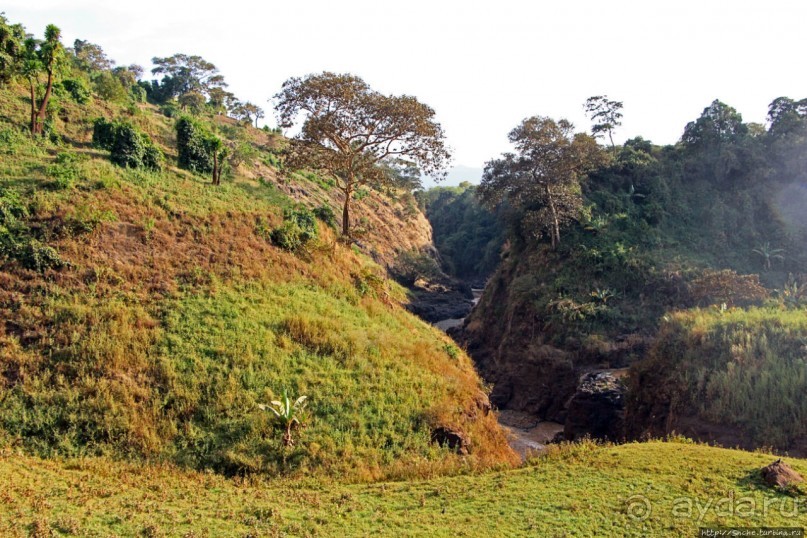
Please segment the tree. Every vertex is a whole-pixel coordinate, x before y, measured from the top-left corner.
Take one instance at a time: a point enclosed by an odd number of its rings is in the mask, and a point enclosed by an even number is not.
[[[735,109],[715,99],[702,113],[696,121],[687,123],[681,140],[692,165],[702,173],[712,177],[717,183],[729,187],[754,181],[756,175],[748,173],[757,167],[759,140],[749,136],[749,126],[743,122],[742,115]]]
[[[206,99],[204,95],[196,91],[192,91],[183,94],[178,98],[178,102],[183,111],[189,111],[193,114],[199,114],[204,108],[206,103]]]
[[[382,165],[394,159],[411,162],[428,174],[442,176],[450,158],[442,128],[434,119],[434,110],[411,96],[386,96],[374,90],[360,78],[354,75],[325,72],[303,78],[291,78],[284,83],[281,90],[275,97],[279,123],[284,128],[292,127],[299,116],[303,116],[301,132],[292,141],[286,156],[289,168],[310,168],[332,175],[344,196],[342,232],[345,237],[350,237],[350,202],[356,188],[369,184],[389,184],[391,177]]]
[[[253,124],[253,117],[255,126],[257,128],[258,120],[266,115],[265,114],[264,110],[260,107],[250,102],[242,103],[239,102],[233,106],[231,112],[235,118],[247,121]]]
[[[742,119],[742,115],[735,109],[718,100],[714,100],[709,106],[704,109],[701,116],[695,121],[687,124],[682,137],[682,141],[686,147],[708,150],[713,149],[718,149],[722,146],[733,141],[746,134],[748,130]]]
[[[101,46],[89,42],[85,40],[75,39],[72,51],[74,55],[76,65],[81,69],[88,72],[110,70],[114,67],[115,62],[107,57]]]
[[[228,103],[232,102],[236,98],[233,94],[219,87],[215,87],[210,89],[208,93],[208,104],[215,114],[219,114],[226,112]]]
[[[768,121],[770,125],[769,133],[775,137],[781,137],[795,132],[802,131],[807,127],[807,99],[803,99],[798,101],[785,97],[779,97],[769,104],[768,115]]]
[[[212,133],[199,122],[188,117],[183,117],[176,123],[177,137],[178,163],[181,168],[203,174],[210,173],[213,185],[220,185],[221,178],[228,150],[221,139]]]
[[[772,248],[769,242],[765,242],[756,248],[752,249],[752,253],[756,254],[763,260],[763,267],[766,271],[771,269],[772,265],[772,260],[777,260],[784,261],[784,249],[778,248]]]
[[[24,62],[21,70],[24,77],[28,79],[30,87],[31,111],[31,121],[30,128],[32,135],[42,134],[47,110],[47,106],[52,93],[55,76],[64,58],[64,48],[60,40],[62,31],[53,24],[46,26],[44,42],[40,42],[32,38],[26,39],[25,44]],[[39,83],[39,76],[43,73],[47,75],[44,94],[37,105],[37,87]]]
[[[191,92],[197,92],[207,96],[212,88],[222,88],[227,86],[215,65],[196,55],[176,54],[170,57],[162,58],[155,57],[151,60],[156,67],[152,70],[152,74],[164,74],[161,85],[161,100],[167,100]]]
[[[580,183],[583,175],[602,162],[602,153],[593,137],[582,133],[574,134],[572,124],[564,119],[556,121],[546,117],[534,116],[526,119],[509,133],[509,141],[515,145],[517,154],[507,153],[500,159],[487,162],[478,192],[481,200],[487,207],[495,208],[505,201],[520,212],[522,225],[538,236],[549,234],[552,248],[556,249],[560,243],[560,229],[564,223],[575,219],[582,206],[582,197]]]
[[[210,134],[206,140],[206,147],[209,154],[211,155],[213,164],[212,167],[212,184],[217,186],[221,184],[221,177],[224,160],[227,156],[229,150],[223,143],[222,139],[214,135]]]
[[[15,76],[20,68],[24,57],[25,29],[19,24],[10,24],[4,15],[0,12],[0,83],[5,84],[9,83]]]
[[[584,107],[586,112],[594,123],[592,127],[592,133],[595,137],[599,136],[603,133],[607,133],[613,150],[615,153],[615,146],[612,135],[615,128],[621,125],[623,102],[609,100],[605,95],[601,96],[593,96],[587,99]]]

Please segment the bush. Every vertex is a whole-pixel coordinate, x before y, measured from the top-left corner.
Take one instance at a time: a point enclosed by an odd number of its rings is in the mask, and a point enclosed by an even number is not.
[[[182,117],[176,123],[178,155],[178,163],[180,167],[196,173],[205,174],[211,173],[213,169],[213,159],[209,149],[208,139],[212,136],[200,123],[188,117]]]
[[[162,161],[162,154],[147,135],[137,130],[132,124],[122,121],[112,123],[102,118],[95,121],[93,133],[93,145],[111,152],[111,160],[114,164],[126,168],[145,168],[155,170],[160,170]]]
[[[16,154],[21,147],[31,142],[30,136],[27,136],[19,130],[11,127],[4,127],[0,129],[0,152],[6,154],[12,155]]]
[[[114,143],[116,130],[115,123],[107,121],[105,118],[99,118],[94,121],[92,143],[95,148],[111,151]]]
[[[91,96],[90,88],[84,80],[85,79],[69,79],[63,80],[60,84],[61,88],[70,98],[70,99],[79,104],[85,104],[89,103]]]
[[[18,192],[10,190],[6,190],[0,189],[0,254],[7,255],[14,255],[22,234],[27,231],[27,227],[23,224],[23,219],[28,217],[28,210],[22,202]]]
[[[695,303],[701,306],[724,303],[728,306],[741,305],[747,305],[765,300],[769,295],[768,291],[760,284],[758,275],[740,275],[729,269],[717,271],[707,270],[690,284],[690,290]]]
[[[102,100],[113,102],[121,102],[125,100],[127,96],[127,92],[125,88],[118,78],[108,71],[101,71],[96,74],[93,80],[93,84],[95,92]]]
[[[318,231],[316,223],[316,218],[310,210],[303,208],[296,208],[294,209],[287,209],[284,213],[284,222],[280,227],[276,228],[272,231],[270,236],[273,243],[282,249],[294,252],[305,246],[311,241],[318,237]]]
[[[130,93],[132,100],[136,103],[145,103],[147,100],[147,92],[143,87],[139,85],[135,85],[130,88]]]
[[[327,225],[333,228],[338,228],[338,222],[335,215],[333,209],[329,206],[323,205],[314,209],[313,213],[315,217],[323,222]]]
[[[54,248],[40,243],[37,239],[30,238],[22,245],[18,249],[16,257],[24,267],[42,272],[50,268],[58,269],[65,265],[58,253]]]

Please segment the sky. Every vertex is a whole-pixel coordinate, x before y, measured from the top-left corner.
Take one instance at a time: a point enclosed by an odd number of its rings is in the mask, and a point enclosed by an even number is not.
[[[30,32],[40,36],[48,22],[60,26],[68,46],[76,37],[99,44],[120,66],[135,63],[151,69],[151,59],[176,53],[199,54],[216,65],[236,95],[267,109],[267,123],[274,125],[269,101],[287,78],[325,71],[354,73],[385,94],[412,94],[435,109],[453,151],[456,169],[447,182],[475,181],[485,162],[510,149],[506,134],[523,119],[533,115],[570,119],[581,132],[591,128],[582,108],[587,97],[600,94],[624,103],[622,126],[614,133],[617,143],[639,135],[658,144],[675,143],[688,123],[716,98],[736,108],[747,121],[764,123],[768,105],[775,97],[807,98],[807,71],[804,67],[803,23],[807,18],[807,1],[629,0],[497,1],[411,0],[390,3],[377,0],[196,1],[144,0],[113,3],[107,0],[3,0],[0,8],[12,22],[22,22]]]

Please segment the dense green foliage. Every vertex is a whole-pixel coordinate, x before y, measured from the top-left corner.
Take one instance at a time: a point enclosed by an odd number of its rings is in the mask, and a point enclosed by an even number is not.
[[[784,304],[800,304],[807,264],[807,223],[804,219],[807,141],[807,109],[803,102],[780,97],[769,106],[769,127],[744,123],[739,113],[718,100],[710,104],[699,118],[687,125],[680,143],[662,148],[638,137],[604,153],[606,160],[580,180],[582,202],[576,215],[563,226],[563,240],[556,250],[545,237],[537,236],[528,211],[546,207],[547,201],[537,196],[507,204],[510,198],[526,191],[499,190],[510,247],[467,326],[468,345],[480,359],[485,375],[498,376],[492,399],[499,405],[521,406],[549,418],[562,417],[562,409],[575,390],[580,370],[635,366],[642,403],[628,412],[629,435],[666,434],[676,423],[661,420],[666,408],[674,418],[679,403],[696,419],[735,429],[736,441],[751,446],[774,444],[783,450],[800,444],[804,433],[795,433],[792,424],[803,422],[804,409],[793,394],[804,389],[803,335],[792,326],[807,318],[805,309],[786,310]],[[670,312],[710,306],[718,311],[764,304],[772,294],[782,297],[764,322],[755,321],[759,311],[731,310],[732,328],[725,330],[702,324],[676,336],[664,321]],[[669,345],[646,365],[641,364],[659,329]],[[551,388],[537,396],[523,380]],[[698,435],[711,438],[704,426]]]
[[[803,170],[792,162],[799,158],[794,147],[807,147],[807,114],[794,112],[777,120],[772,104],[771,128],[766,131],[744,124],[737,112],[716,100],[696,122],[690,123],[680,144],[661,148],[639,138],[627,141],[611,161],[590,173],[583,185],[584,207],[565,232],[569,238],[555,254],[545,253],[546,262],[527,270],[535,282],[546,282],[547,286],[525,288],[547,314],[551,314],[553,301],[558,297],[582,304],[596,301],[591,294],[597,290],[609,290],[614,296],[605,319],[600,311],[601,323],[587,315],[590,330],[606,330],[613,334],[651,325],[668,308],[693,305],[702,299],[691,295],[689,285],[707,269],[732,269],[742,274],[759,273],[763,284],[773,288],[783,284],[788,274],[807,273],[807,228],[794,206],[805,201],[796,186],[806,179]],[[511,210],[507,215],[511,224],[509,238],[519,259],[525,259],[543,248],[525,226],[527,212]],[[556,326],[552,332],[573,332],[583,328],[578,324]],[[787,134],[781,134],[783,122],[788,122]]]
[[[450,275],[463,280],[481,282],[494,271],[498,263],[505,234],[503,224],[494,214],[480,205],[476,195],[476,188],[467,182],[457,187],[436,187],[418,193],[418,198],[432,226],[435,245],[439,251],[444,271]]]
[[[178,120],[176,125],[177,137],[178,161],[179,166],[197,173],[204,174],[211,173],[213,166],[211,154],[210,156],[209,143],[210,133],[205,131],[200,123],[188,117],[183,117]]]
[[[93,123],[93,146],[110,151],[112,163],[125,168],[144,168],[152,170],[160,170],[163,157],[161,151],[156,147],[147,134],[141,132],[130,123],[126,121],[111,122],[101,117]]]
[[[229,151],[220,137],[210,131],[208,127],[200,121],[184,115],[176,122],[178,161],[179,167],[201,174],[211,174],[214,185],[219,185],[221,176],[226,167],[225,158]]]

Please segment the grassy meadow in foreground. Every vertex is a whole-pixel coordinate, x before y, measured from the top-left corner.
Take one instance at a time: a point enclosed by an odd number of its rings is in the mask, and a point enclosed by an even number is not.
[[[104,459],[44,460],[7,454],[0,461],[0,481],[11,485],[0,494],[0,530],[3,536],[47,536],[49,532],[67,536],[339,536],[391,535],[406,536],[691,536],[702,525],[763,526],[807,526],[806,497],[773,491],[762,484],[757,470],[774,460],[773,456],[674,442],[651,442],[601,447],[590,443],[553,447],[548,454],[517,470],[401,482],[350,485],[310,480],[227,479],[215,474],[181,471],[174,468],[113,463]],[[796,470],[807,474],[806,460],[788,460]]]

